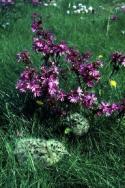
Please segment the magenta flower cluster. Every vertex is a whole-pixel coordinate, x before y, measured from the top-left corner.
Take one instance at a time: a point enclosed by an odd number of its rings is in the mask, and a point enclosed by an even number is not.
[[[96,108],[97,115],[104,115],[108,116],[117,111],[122,110],[121,104],[110,104],[102,101],[99,105],[95,93],[90,92],[92,87],[99,82],[101,75],[99,70],[103,65],[101,61],[90,62],[90,53],[86,53],[82,54],[78,51],[68,46],[65,42],[57,43],[54,35],[50,32],[44,29],[41,19],[37,14],[33,14],[32,29],[33,34],[34,32],[33,39],[33,50],[42,55],[42,63],[41,68],[39,71],[35,68],[32,65],[31,59],[28,51],[24,51],[17,54],[17,58],[19,63],[21,61],[27,65],[25,69],[21,75],[17,83],[16,87],[19,91],[24,93],[28,92],[32,93],[35,98],[40,98],[47,101],[48,100],[69,104],[79,104],[83,106],[88,109],[92,109]],[[65,62],[66,66],[70,72],[76,75],[77,84],[76,89],[69,88],[69,91],[65,91],[65,89],[61,87],[61,78],[66,71],[61,64]],[[115,53],[112,57],[112,62],[115,62],[117,60]]]
[[[109,116],[115,112],[123,110],[122,109],[120,105],[121,104],[114,104],[116,103],[111,104],[106,102],[101,102],[101,104],[99,106],[98,115],[106,114],[104,115]]]
[[[52,67],[48,69],[44,66],[41,67],[41,74],[38,74],[38,73],[35,69],[30,67],[26,67],[26,68],[22,74],[21,73],[21,78],[18,82],[17,84],[17,88],[22,92],[26,92],[29,91],[33,93],[35,98],[36,97],[47,95],[54,96],[56,94],[58,87],[59,82],[58,81],[57,79],[58,71],[57,69],[53,64]]]
[[[111,63],[112,63],[114,67],[118,67],[123,66],[125,67],[125,54],[123,54],[119,52],[116,52],[112,54],[111,57]]]
[[[12,5],[17,1],[14,0],[0,0],[0,5],[6,5],[4,6]],[[29,2],[33,4],[31,5],[39,5],[44,1],[42,0],[27,0]],[[23,0],[22,1],[23,3]],[[26,1],[26,0],[25,0],[25,1]]]
[[[32,0],[32,4],[34,5],[38,5],[42,2],[39,0]]]
[[[17,54],[17,62],[21,62],[21,61],[26,64],[30,64],[31,63],[30,56],[29,52],[27,51],[28,50],[24,51],[20,53]]]
[[[0,0],[0,5],[11,5],[15,3],[15,1],[13,0]]]

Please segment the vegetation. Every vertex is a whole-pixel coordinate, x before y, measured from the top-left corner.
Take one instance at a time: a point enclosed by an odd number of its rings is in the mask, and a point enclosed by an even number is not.
[[[89,122],[89,128],[86,134],[79,136],[72,134],[67,134],[67,122],[62,118],[57,117],[53,118],[50,109],[46,112],[40,97],[36,100],[32,95],[27,93],[23,95],[15,88],[20,75],[24,68],[24,64],[17,63],[16,54],[22,51],[29,51],[34,66],[39,69],[41,65],[41,55],[32,50],[32,41],[33,35],[31,30],[32,18],[32,14],[36,13],[42,16],[42,21],[45,28],[55,34],[58,43],[65,40],[68,46],[77,49],[82,53],[88,52],[92,54],[91,61],[99,60],[102,61],[104,66],[100,70],[102,76],[99,82],[91,91],[101,96],[99,102],[104,101],[111,103],[120,104],[124,97],[125,80],[124,75],[124,66],[120,65],[117,71],[111,64],[111,54],[118,52],[124,57],[125,49],[124,41],[125,37],[125,20],[124,3],[120,0],[114,0],[110,1],[106,0],[101,1],[97,0],[82,1],[74,0],[62,0],[56,2],[58,6],[32,6],[32,4],[20,1],[6,8],[2,6],[0,8],[0,60],[1,67],[0,72],[0,81],[1,85],[0,90],[0,164],[0,187],[10,188],[14,188],[18,187],[23,188],[38,188],[42,187],[49,188],[63,187],[100,188],[123,188],[125,185],[125,162],[124,158],[125,150],[125,135],[124,104],[122,102],[122,111],[111,114],[111,116],[105,116],[105,113],[101,116],[96,115],[92,112],[78,106],[71,106],[71,111],[80,113],[85,115]],[[52,166],[46,167],[36,164],[31,159],[25,166],[20,164],[14,153],[16,140],[22,138],[27,139],[31,138],[46,139],[53,139],[64,143],[69,155],[64,158]],[[73,7],[79,3],[81,3],[87,7],[92,7],[94,11],[87,13],[73,13]],[[65,86],[69,89],[74,83],[71,77]]]

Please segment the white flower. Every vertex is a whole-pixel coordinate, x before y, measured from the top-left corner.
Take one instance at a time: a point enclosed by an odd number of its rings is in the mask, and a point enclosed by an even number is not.
[[[82,10],[78,9],[77,8],[76,13],[80,14],[82,12],[80,11]]]
[[[77,10],[74,10],[74,13],[77,13]]]
[[[57,4],[55,3],[52,4],[54,5],[52,6],[57,7]]]
[[[67,14],[70,14],[70,12],[71,11],[67,10]]]
[[[48,4],[46,3],[44,3],[44,6],[48,6]]]
[[[79,87],[78,86],[77,91],[78,95],[81,96],[83,95],[83,90]]]
[[[80,7],[84,6],[80,3],[77,5]]]
[[[83,11],[84,11],[84,8],[81,7],[80,10]]]
[[[83,10],[86,12],[84,13],[88,13],[89,12],[88,9]]]
[[[73,5],[73,9],[76,9],[78,7],[75,5]]]
[[[125,7],[125,5],[122,5],[121,8],[124,9]]]
[[[91,12],[93,11],[93,7],[91,6],[87,9]]]
[[[123,30],[120,32],[124,35],[125,34],[125,30]]]
[[[86,9],[86,6],[84,5],[80,6],[84,9]]]

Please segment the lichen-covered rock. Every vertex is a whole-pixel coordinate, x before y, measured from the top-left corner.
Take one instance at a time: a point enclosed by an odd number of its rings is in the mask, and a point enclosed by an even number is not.
[[[87,133],[90,127],[89,124],[88,120],[83,116],[81,114],[77,113],[75,113],[71,114],[71,115],[67,117],[67,119],[69,126],[67,130],[68,133],[71,132],[75,135],[77,136],[81,136]]]
[[[38,163],[42,165],[49,166],[53,165],[59,162],[65,154],[69,154],[68,153],[64,145],[60,142],[53,139],[47,140],[28,138],[24,138],[17,140],[15,147],[15,151],[14,152],[18,160],[21,164],[25,163],[29,160],[28,159],[32,158],[35,163],[37,162]]]
[[[47,159],[47,163],[51,165],[52,165],[60,161],[64,155],[68,154],[68,152],[65,147],[61,142],[51,139],[49,140],[48,140],[46,145],[48,149],[48,154],[46,158]]]

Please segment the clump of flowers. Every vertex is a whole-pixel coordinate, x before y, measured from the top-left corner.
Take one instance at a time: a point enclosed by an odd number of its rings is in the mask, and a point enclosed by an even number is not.
[[[67,122],[69,126],[69,127],[66,128],[65,132],[66,134],[71,133],[72,133],[77,136],[81,136],[87,133],[90,127],[88,120],[82,115],[78,113],[74,113],[70,115],[67,117]]]
[[[44,3],[42,4],[47,7],[47,6],[58,7],[57,1],[55,0],[50,0]]]
[[[32,138],[24,138],[17,140],[15,146],[14,154],[15,154],[18,160],[21,165],[26,164],[31,158],[34,162],[34,164],[38,164],[37,163],[42,166],[46,166],[45,167],[54,165],[60,161],[65,155],[69,155],[69,154],[64,145],[60,142],[53,139],[47,140]]]
[[[30,3],[32,3],[32,5],[40,5],[48,7],[49,6],[57,7],[57,2],[54,0],[30,0]],[[28,2],[29,2],[29,1],[28,0]]]
[[[95,86],[99,83],[101,76],[100,70],[103,65],[102,61],[98,60],[91,62],[91,55],[89,52],[85,53],[81,53],[77,50],[71,47],[69,47],[67,43],[63,41],[57,44],[56,38],[52,33],[44,29],[42,21],[40,16],[36,14],[33,14],[32,26],[33,38],[33,50],[37,53],[41,54],[41,65],[40,70],[34,67],[28,51],[26,50],[17,54],[17,58],[18,62],[23,62],[26,67],[21,74],[20,78],[17,83],[16,88],[22,93],[31,93],[35,101],[42,101],[42,105],[45,104],[49,105],[49,103],[51,107],[58,107],[63,106],[63,110],[62,114],[68,114],[67,110],[70,111],[70,107],[73,105],[81,106],[85,109],[93,111],[98,115],[104,115],[108,116],[113,114],[115,112],[123,111],[123,105],[122,101],[117,104],[113,103],[111,104],[104,101],[98,100],[98,96],[93,91]],[[118,52],[112,54],[111,58],[111,62],[113,66],[113,72],[121,66],[124,66],[125,56]],[[69,85],[68,90],[65,86],[65,80],[67,83],[67,72],[73,75],[74,85]],[[116,83],[112,82],[110,83],[113,84],[113,87],[116,87]]]
[[[15,2],[14,0],[0,0],[0,5],[3,6],[13,5]]]
[[[94,9],[92,6],[88,6],[88,7],[85,5],[81,3],[71,5],[71,3],[69,3],[68,7],[67,14],[83,14],[94,13],[95,10]]]
[[[98,115],[104,115],[109,116],[113,114],[115,112],[119,111],[121,108],[122,107],[118,104],[112,103],[112,104],[105,102],[101,102],[101,104],[99,106]]]
[[[38,16],[38,15],[34,14],[33,16],[32,29],[33,34],[34,32],[33,41],[33,48],[36,52],[41,54],[43,59],[40,71],[33,67],[32,68],[32,64],[29,53],[26,51],[21,52],[17,54],[18,62],[23,62],[26,66],[25,70],[22,73],[20,79],[17,83],[16,87],[19,91],[24,93],[28,92],[32,93],[35,98],[39,97],[42,99],[63,102],[68,104],[73,103],[77,104],[81,104],[88,108],[92,108],[93,104],[95,103],[97,99],[94,93],[87,91],[87,87],[93,87],[99,80],[101,75],[100,74],[99,69],[102,65],[102,62],[98,61],[92,63],[89,61],[90,55],[89,53],[81,54],[77,51],[70,47],[64,42],[59,43],[59,44],[55,42],[55,36],[50,32],[46,31],[43,27],[42,22]],[[64,59],[71,72],[72,72],[76,75],[76,79],[78,83],[76,86],[76,89],[70,89],[70,91],[66,91],[60,87],[60,79],[67,70],[60,65],[64,62],[61,62],[61,57],[64,57]],[[86,84],[86,88],[82,89],[82,84]]]
[[[114,52],[113,54],[112,52],[111,59],[111,63],[113,67],[113,72],[116,71],[117,71],[121,68],[120,67],[124,66],[122,67],[125,67],[125,54],[124,54],[120,52]]]

